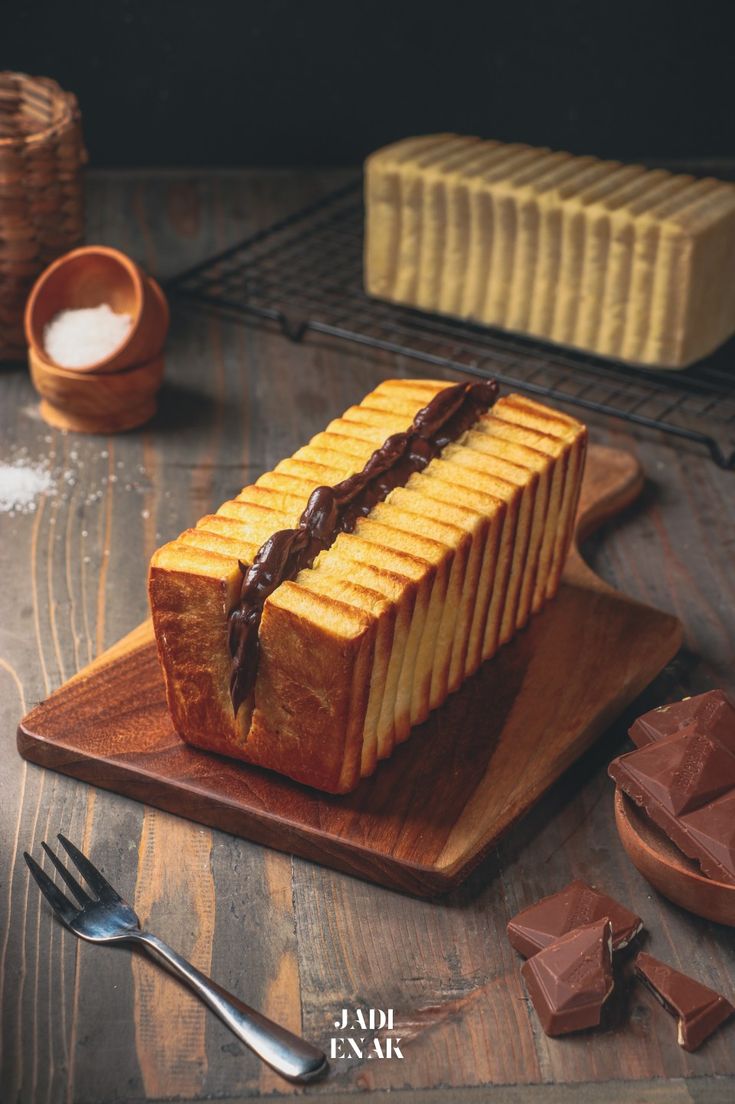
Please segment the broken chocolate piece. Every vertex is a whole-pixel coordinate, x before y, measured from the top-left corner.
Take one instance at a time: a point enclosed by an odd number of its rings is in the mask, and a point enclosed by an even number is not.
[[[735,709],[723,691],[718,689],[652,709],[637,719],[629,730],[630,739],[639,747],[674,734],[693,723],[701,731],[714,737],[735,753]]]
[[[578,878],[556,893],[543,898],[520,912],[510,920],[507,926],[508,939],[513,947],[525,957],[530,957],[566,933],[596,920],[609,919],[612,927],[612,950],[617,951],[626,947],[642,928],[642,919],[610,897],[594,889]]]
[[[735,790],[704,806],[682,819],[681,823],[691,840],[702,852],[703,857],[699,860],[703,871],[716,880],[735,881]]]
[[[716,880],[735,885],[735,831],[732,814],[735,809],[735,757],[720,742],[690,726],[674,735],[664,738],[614,760],[609,766],[609,774],[626,794],[633,799],[687,856],[699,862],[704,873]]]
[[[642,951],[636,958],[634,965],[635,973],[653,993],[662,1005],[678,1018],[678,1044],[688,1051],[694,1051],[720,1026],[735,1012],[735,1007],[720,994]]]
[[[521,973],[546,1035],[555,1036],[596,1026],[600,1023],[602,1008],[613,989],[612,956],[612,931],[609,919],[595,921],[566,934],[531,957],[522,966]]]
[[[735,786],[735,757],[717,742],[691,726],[674,735],[622,757],[629,778],[638,782],[671,814],[678,816],[691,812],[731,789]]]

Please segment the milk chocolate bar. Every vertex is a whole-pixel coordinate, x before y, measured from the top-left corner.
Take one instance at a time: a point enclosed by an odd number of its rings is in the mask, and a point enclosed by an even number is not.
[[[612,898],[577,879],[556,893],[548,896],[523,910],[511,919],[507,926],[508,939],[513,947],[525,957],[530,957],[572,930],[602,919],[609,919],[612,929],[612,951],[622,950],[641,931],[643,924],[640,918]]]
[[[735,184],[537,148],[445,133],[405,139],[372,153],[365,165],[366,226],[364,267],[366,291],[372,296],[541,338],[613,358],[654,367],[682,368],[705,356],[735,332]]]
[[[521,972],[544,1031],[551,1036],[565,1034],[599,1025],[603,1006],[613,989],[612,954],[612,930],[609,920],[598,920],[569,932],[534,955],[523,964]]]
[[[638,747],[671,735],[692,724],[713,736],[735,753],[735,709],[722,689],[716,689],[702,694],[658,707],[644,714],[636,720],[629,730],[629,736]]]
[[[635,973],[653,993],[662,1005],[678,1018],[678,1044],[688,1051],[694,1051],[718,1028],[735,1013],[735,1007],[720,994],[642,951],[636,958],[634,965]]]
[[[691,724],[678,732],[616,759],[610,764],[609,773],[621,789],[638,804],[687,856],[697,861],[705,874],[716,880],[735,885],[735,757],[723,743]]]

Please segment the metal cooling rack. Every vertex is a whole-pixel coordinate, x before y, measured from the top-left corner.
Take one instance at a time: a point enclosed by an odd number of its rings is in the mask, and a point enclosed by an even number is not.
[[[175,294],[242,319],[256,317],[276,323],[287,337],[296,342],[313,332],[398,354],[426,364],[483,377],[492,377],[512,388],[564,402],[704,445],[718,466],[735,471],[735,341],[686,372],[645,371],[499,331],[442,318],[367,298],[362,289],[363,208],[360,181],[356,181],[174,278],[166,287]]]

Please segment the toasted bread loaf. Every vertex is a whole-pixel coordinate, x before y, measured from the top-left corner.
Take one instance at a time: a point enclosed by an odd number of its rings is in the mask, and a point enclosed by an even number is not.
[[[448,385],[444,382],[388,380],[284,461],[153,555],[149,581],[150,601],[170,709],[177,730],[188,742],[280,771],[307,784],[333,792],[348,792],[418,724],[556,592],[568,545],[583,467],[585,431],[576,421],[516,395],[502,399],[427,465],[391,491],[291,580],[282,582],[265,601],[259,630],[257,674],[252,692],[235,712],[230,695],[229,615],[239,601],[242,572],[273,532],[295,528],[311,494],[318,486],[332,486],[360,470],[391,434],[407,430],[419,410]]]
[[[654,367],[682,368],[708,354],[735,332],[735,185],[544,149],[439,134],[399,141],[370,155],[365,166],[366,226],[364,267],[366,291],[376,297],[533,335],[610,357]]]

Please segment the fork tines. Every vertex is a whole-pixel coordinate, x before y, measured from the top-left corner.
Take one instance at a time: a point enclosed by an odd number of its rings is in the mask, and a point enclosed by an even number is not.
[[[60,833],[57,838],[91,889],[103,901],[114,902],[122,900],[100,872],[80,850]],[[28,852],[24,852],[24,858],[38,886],[56,913],[66,924],[70,924],[79,910],[63,893]],[[82,908],[93,900],[68,869],[46,843],[42,842],[42,848]]]
[[[31,873],[43,894],[56,913],[67,925],[71,923],[78,910],[73,906],[28,852],[24,852],[24,857]]]

